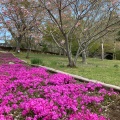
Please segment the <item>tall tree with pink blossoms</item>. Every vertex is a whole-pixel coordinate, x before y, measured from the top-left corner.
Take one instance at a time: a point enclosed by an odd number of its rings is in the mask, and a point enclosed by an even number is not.
[[[2,26],[2,28],[7,29],[11,34],[13,38],[16,42],[16,49],[17,53],[20,49],[20,45],[22,40],[23,42],[23,39],[29,41],[30,36],[36,36],[33,32],[30,32],[36,29],[34,28],[39,24],[37,20],[41,21],[41,19],[39,13],[40,15],[40,11],[38,14],[37,9],[37,8],[32,7],[34,4],[34,7],[36,3],[33,1],[34,2],[30,2],[26,0],[16,0],[18,1],[10,0],[3,0],[5,1],[1,1],[1,5],[0,8],[1,10],[0,14],[0,18]],[[39,38],[39,34],[37,34],[37,38],[38,36]],[[39,18],[38,16],[39,15]],[[41,16],[42,18],[42,15]]]
[[[82,54],[83,58],[83,62],[85,61],[86,51],[87,48],[90,43],[95,41],[101,37],[102,37],[107,34],[108,30],[109,29],[114,25],[118,23],[120,23],[120,21],[117,16],[113,18],[113,12],[119,9],[119,1],[115,0],[107,0],[109,1],[103,0],[46,0],[38,0],[39,2],[39,6],[44,9],[45,9],[46,13],[46,17],[53,25],[56,30],[56,27],[59,31],[61,37],[62,36],[61,42],[57,42],[58,37],[59,39],[59,34],[53,34],[57,31],[52,29],[49,32],[49,33],[52,37],[55,43],[66,52],[68,59],[68,66],[72,67],[76,66],[77,59],[80,54]],[[71,46],[74,41],[77,41],[78,45],[76,54],[77,55],[73,56]],[[73,39],[73,37],[77,32],[77,36],[76,39]],[[63,41],[64,41],[64,46],[60,43]],[[84,22],[84,26],[83,24]]]

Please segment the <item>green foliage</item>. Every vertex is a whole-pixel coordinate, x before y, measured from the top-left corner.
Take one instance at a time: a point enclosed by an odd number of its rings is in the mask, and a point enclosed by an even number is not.
[[[120,37],[120,31],[118,31],[117,35],[119,35]]]
[[[77,49],[78,49],[78,45],[77,41],[74,41],[73,39],[72,46],[72,54],[75,55],[76,55]]]
[[[120,41],[120,31],[118,31],[116,41]]]
[[[89,51],[90,55],[101,54],[101,49],[102,51],[101,47],[101,43],[97,41],[96,43],[91,43],[89,46]],[[107,42],[109,41],[104,41],[104,52],[109,52],[113,53],[113,42],[111,41]]]
[[[44,44],[42,45],[43,49],[42,47],[42,52],[47,52],[48,50],[48,48],[46,44]]]
[[[31,64],[39,64],[44,65],[42,60],[38,58],[34,58],[32,59],[31,60]]]
[[[64,38],[63,36],[57,27],[51,24],[48,24],[47,22],[46,27],[46,34],[48,34],[43,36],[43,40],[49,42],[49,43],[54,42],[52,36],[51,37],[50,32],[51,30],[54,37],[57,41],[58,43],[62,43],[60,42],[65,39]],[[69,39],[70,39],[71,43],[72,53],[74,56],[76,53],[78,48],[78,44],[76,40],[74,39],[76,39],[76,35],[74,34],[72,34]]]
[[[51,24],[48,24],[47,22],[46,26],[46,30],[44,31],[46,31],[46,35],[43,36],[43,40],[49,42],[53,42],[53,39],[50,33],[51,30],[52,32],[52,33],[55,38],[55,40],[56,38],[59,43],[63,38],[62,34],[61,33],[57,27]],[[54,32],[53,33],[53,31],[54,31]]]
[[[116,54],[116,59],[119,60],[120,60],[120,51],[117,51]]]
[[[113,44],[111,43],[105,43],[104,46],[104,52],[113,52]]]
[[[100,52],[100,43],[96,42],[97,43],[91,43],[89,46],[89,51],[91,55],[95,53],[96,52]]]

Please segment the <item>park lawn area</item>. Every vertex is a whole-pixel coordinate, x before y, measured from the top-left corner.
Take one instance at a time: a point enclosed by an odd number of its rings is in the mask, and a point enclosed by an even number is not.
[[[29,63],[31,63],[31,59],[38,58],[42,61],[40,65],[42,65],[53,68],[69,73],[81,76],[87,78],[100,81],[106,83],[115,85],[120,86],[120,61],[118,60],[105,60],[103,61],[97,58],[88,58],[87,60],[87,64],[85,65],[84,66],[81,62],[81,58],[78,59],[77,66],[76,68],[71,68],[67,67],[67,63],[68,63],[67,57],[63,56],[56,55],[44,54],[38,54],[32,53],[30,54],[30,58],[28,59],[25,58],[26,54],[27,53],[22,52],[18,54],[14,53],[15,56],[19,58],[28,62]]]

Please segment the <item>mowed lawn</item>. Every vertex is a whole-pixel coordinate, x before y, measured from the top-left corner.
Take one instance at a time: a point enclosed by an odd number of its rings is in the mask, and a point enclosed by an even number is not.
[[[105,60],[103,61],[97,58],[88,58],[87,60],[87,64],[85,65],[84,66],[81,62],[81,58],[78,59],[77,66],[76,68],[71,68],[67,67],[68,61],[67,57],[63,56],[54,55],[46,54],[38,54],[32,53],[30,54],[30,58],[28,59],[25,58],[26,54],[27,53],[22,52],[18,54],[14,53],[16,57],[20,57],[19,58],[24,60],[28,62],[29,63],[31,63],[31,59],[38,58],[41,60],[41,65],[42,65],[53,68],[69,73],[81,76],[87,78],[91,79],[96,80],[110,84],[111,84],[115,85],[120,86],[120,60]]]

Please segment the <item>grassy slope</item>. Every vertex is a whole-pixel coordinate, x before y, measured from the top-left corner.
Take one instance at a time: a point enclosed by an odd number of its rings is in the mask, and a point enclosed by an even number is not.
[[[25,60],[30,63],[30,59],[32,59],[33,58],[38,58],[42,60],[45,66],[51,67],[56,69],[60,70],[73,74],[79,75],[87,78],[101,81],[107,83],[115,85],[120,86],[120,61],[116,60],[106,60],[102,61],[99,59],[91,58],[87,59],[87,63],[89,64],[85,65],[84,65],[80,63],[81,61],[80,57],[78,60],[77,67],[78,68],[68,68],[66,67],[67,63],[67,58],[63,56],[50,55],[48,54],[49,55],[43,54],[31,54],[29,59],[27,59],[25,58],[26,54],[25,53],[22,53],[18,54],[14,54],[21,59]]]

